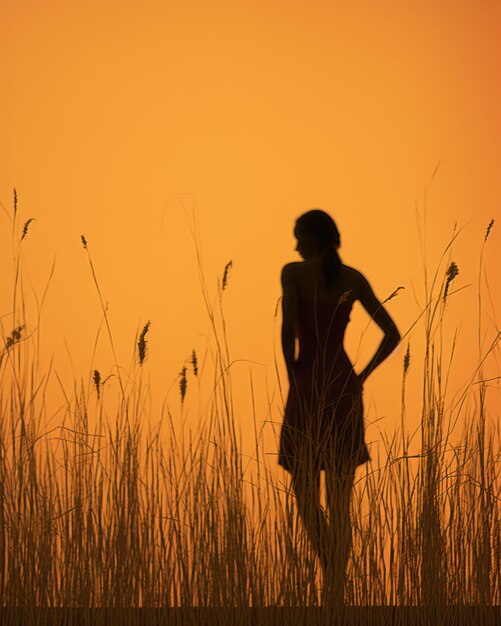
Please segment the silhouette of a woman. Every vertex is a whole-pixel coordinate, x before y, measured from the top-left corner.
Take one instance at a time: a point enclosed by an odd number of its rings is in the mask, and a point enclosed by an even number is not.
[[[299,514],[313,548],[320,560],[324,577],[324,591],[329,599],[342,604],[346,566],[351,544],[350,501],[356,467],[371,459],[364,439],[363,383],[372,371],[394,350],[401,338],[397,327],[374,293],[368,281],[359,271],[342,263],[337,251],[340,245],[340,235],[335,223],[327,213],[318,208],[302,214],[296,221],[294,232],[297,242],[296,249],[305,261],[285,264],[281,274],[283,297],[282,347],[290,384],[280,437],[279,464],[290,473]],[[344,335],[355,300],[359,301],[385,334],[376,352],[365,368],[357,376],[343,346]],[[328,519],[320,503],[320,470],[325,472],[326,496]],[[299,354],[295,361],[295,337],[299,341]]]

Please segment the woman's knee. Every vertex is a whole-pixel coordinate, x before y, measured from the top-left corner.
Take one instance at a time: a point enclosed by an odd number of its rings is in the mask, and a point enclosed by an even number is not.
[[[300,508],[308,508],[320,506],[320,473],[313,473],[305,472],[295,467],[291,474],[292,478],[292,487],[296,497],[297,503]]]
[[[354,472],[347,472],[343,473],[337,470],[326,470],[325,474],[327,503],[331,511],[349,511],[349,507],[354,481]]]

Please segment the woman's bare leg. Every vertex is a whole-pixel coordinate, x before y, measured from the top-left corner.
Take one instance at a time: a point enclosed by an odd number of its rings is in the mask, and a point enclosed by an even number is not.
[[[299,514],[315,553],[320,560],[321,565],[324,572],[327,562],[327,556],[326,543],[329,532],[329,526],[325,513],[320,504],[320,471],[309,471],[301,466],[299,466],[291,472],[292,480],[292,487],[294,491]]]
[[[329,512],[330,530],[327,547],[328,558],[325,570],[326,576],[326,583],[333,600],[342,603],[344,598],[344,588],[346,569],[352,542],[352,535],[350,515],[350,502],[355,473],[354,469],[340,471],[334,467],[330,467],[325,470],[326,494],[327,505]]]

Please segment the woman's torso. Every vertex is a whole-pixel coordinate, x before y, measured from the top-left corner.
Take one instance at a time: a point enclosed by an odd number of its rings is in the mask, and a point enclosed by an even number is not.
[[[298,297],[297,326],[296,330],[299,342],[298,368],[301,368],[316,361],[318,365],[325,363],[332,372],[333,365],[336,371],[352,369],[352,365],[343,347],[344,336],[353,304],[357,297],[357,271],[347,266],[342,265],[332,287],[328,288],[323,277],[321,259],[312,259],[295,264],[295,281]]]

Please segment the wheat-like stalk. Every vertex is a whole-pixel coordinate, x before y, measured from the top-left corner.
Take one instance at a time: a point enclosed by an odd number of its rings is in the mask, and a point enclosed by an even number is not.
[[[184,401],[187,389],[187,381],[186,374],[187,370],[186,366],[183,366],[179,375],[180,378],[179,383],[179,387],[181,399],[181,403],[185,402]]]
[[[143,328],[138,341],[138,351],[139,363],[141,367],[146,357],[147,342],[145,338],[148,331],[150,327],[150,321],[148,321]]]
[[[23,241],[27,235],[29,226],[36,218],[29,218],[25,223],[23,227],[21,238],[21,241]]]
[[[486,242],[488,237],[495,222],[495,220],[493,219],[491,219],[486,230],[486,232],[484,238],[484,242]]]
[[[191,359],[191,361],[193,369],[194,376],[197,377],[198,375],[198,365],[197,356],[195,350],[196,349],[193,349]]]
[[[406,288],[402,286],[398,286],[385,300],[383,300],[382,304],[384,304],[389,301],[396,297],[400,290],[404,289]]]
[[[98,400],[100,397],[100,392],[101,378],[100,373],[96,368],[93,373],[93,379],[97,394]]]
[[[450,284],[456,277],[459,273],[458,267],[454,261],[452,261],[449,266],[446,273],[446,281],[444,290],[443,301],[445,302],[447,297]]]
[[[232,260],[230,260],[225,266],[223,274],[222,283],[222,290],[224,291],[227,285],[228,275],[229,271],[232,266]]]

